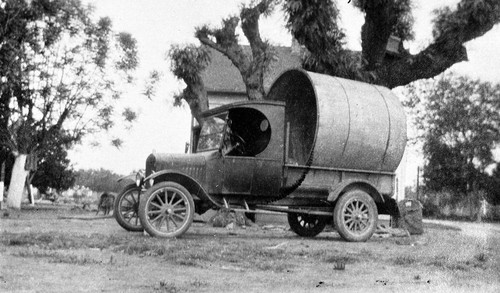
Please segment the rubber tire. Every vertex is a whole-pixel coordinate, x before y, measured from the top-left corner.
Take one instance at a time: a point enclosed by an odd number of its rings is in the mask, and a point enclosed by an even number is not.
[[[142,232],[144,229],[141,224],[139,219],[138,225],[132,224],[126,220],[123,216],[121,212],[121,207],[124,198],[129,192],[134,191],[138,191],[140,195],[141,189],[134,184],[130,184],[125,187],[118,195],[114,203],[114,210],[113,215],[116,220],[121,227],[128,231],[135,232]],[[139,195],[138,201],[140,199]],[[138,214],[135,215],[138,217]]]
[[[141,198],[139,208],[139,217],[146,232],[150,235],[155,237],[172,238],[178,237],[184,234],[188,230],[194,219],[195,205],[192,197],[188,190],[178,183],[168,181],[156,184],[149,188]],[[186,211],[186,216],[180,228],[172,232],[163,232],[152,225],[152,224],[147,216],[148,207],[150,202],[154,197],[158,191],[165,188],[174,191],[182,197],[187,210]]]
[[[293,213],[288,213],[287,216],[290,227],[294,232],[300,236],[305,237],[313,237],[317,235],[323,231],[327,223],[327,219],[326,217],[307,214]],[[312,225],[314,226],[306,227],[306,224]]]
[[[342,195],[335,205],[333,216],[334,218],[334,227],[343,239],[350,242],[364,242],[371,238],[377,227],[378,215],[376,204],[371,196],[362,190],[351,190]],[[368,219],[368,225],[359,232],[355,232],[351,230],[347,226],[344,212],[345,212],[347,208],[354,200],[360,202],[367,207]]]

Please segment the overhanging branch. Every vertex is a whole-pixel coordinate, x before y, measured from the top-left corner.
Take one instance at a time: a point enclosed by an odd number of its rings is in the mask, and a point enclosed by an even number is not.
[[[397,60],[386,60],[383,65],[373,72],[378,76],[376,83],[384,85],[390,88],[405,85],[419,79],[431,78],[443,72],[454,64],[463,61],[467,61],[467,51],[464,45],[467,42],[483,35],[500,22],[500,1],[496,0],[484,0],[480,1],[466,0],[462,0],[457,6],[456,10],[452,10],[448,8],[442,9],[434,22],[435,26],[433,32],[435,38],[434,42],[418,54],[414,55],[409,54]]]

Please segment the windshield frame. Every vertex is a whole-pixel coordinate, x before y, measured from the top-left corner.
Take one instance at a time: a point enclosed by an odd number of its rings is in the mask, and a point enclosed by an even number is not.
[[[202,128],[201,126],[200,132],[197,139],[196,148],[196,153],[200,153],[205,152],[216,150],[221,150],[223,142],[226,135],[228,111],[224,112],[218,113],[204,118]],[[221,130],[207,134],[203,134],[203,130],[207,127],[208,120],[217,118],[223,121],[223,126]],[[200,147],[204,138],[211,135],[215,135],[216,142],[206,148],[200,149]]]

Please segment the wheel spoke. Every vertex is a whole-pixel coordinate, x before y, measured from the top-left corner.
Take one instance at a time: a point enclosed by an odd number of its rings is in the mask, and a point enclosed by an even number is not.
[[[175,228],[178,228],[178,224],[177,223],[174,219],[173,216],[175,216],[175,214],[171,215],[169,217],[173,224],[174,224]]]
[[[160,209],[162,209],[162,206],[159,205],[151,201],[150,204]]]
[[[159,210],[155,210],[151,211],[151,210],[146,213],[149,215],[151,215],[161,213],[161,211]]]
[[[181,222],[183,222],[185,218],[175,213],[171,215],[173,219],[173,217],[175,217],[179,219],[180,219]]]
[[[137,204],[137,199],[136,199],[134,194],[131,194],[130,198],[131,196],[133,203],[133,204]]]
[[[133,211],[133,206],[126,206],[123,205],[120,207],[120,211],[123,212]]]
[[[120,207],[128,207],[132,208],[134,205],[132,204],[127,203],[129,202],[124,201],[123,200],[120,204]]]
[[[187,208],[185,207],[181,207],[183,208],[174,208],[173,210],[174,212],[178,212],[187,211]]]
[[[127,211],[123,213],[122,214],[124,218],[132,218],[133,214],[134,216],[134,211],[132,210],[128,210],[130,211]]]
[[[157,227],[160,231],[162,226],[164,219],[165,221],[165,217],[161,215],[161,216],[158,222],[160,223],[155,226]]]
[[[173,207],[179,204],[185,200],[182,198],[180,200],[173,204],[172,205]]]
[[[174,191],[172,191],[172,195],[169,201],[168,202],[169,205],[172,205],[172,203],[176,197],[177,193]]]
[[[160,203],[162,207],[165,203],[162,198],[161,199],[160,193],[157,193],[155,197]],[[166,194],[166,192],[165,190],[163,194]]]
[[[123,198],[123,199],[132,205],[135,203],[131,201],[126,197]]]
[[[158,216],[151,220],[149,221],[152,223],[156,222],[158,219],[162,217],[162,214],[158,215]]]
[[[167,215],[165,218],[167,232],[168,231],[170,230],[169,222],[169,218],[171,218]]]

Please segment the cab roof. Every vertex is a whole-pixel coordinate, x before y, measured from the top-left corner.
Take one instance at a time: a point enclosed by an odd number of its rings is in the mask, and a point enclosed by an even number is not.
[[[238,108],[245,108],[245,107],[258,109],[263,107],[261,106],[279,106],[283,107],[285,106],[285,102],[280,101],[262,100],[256,100],[258,101],[252,100],[254,101],[244,101],[227,104],[216,108],[205,111],[201,113],[201,117],[205,118],[213,115],[227,111],[231,109]]]

